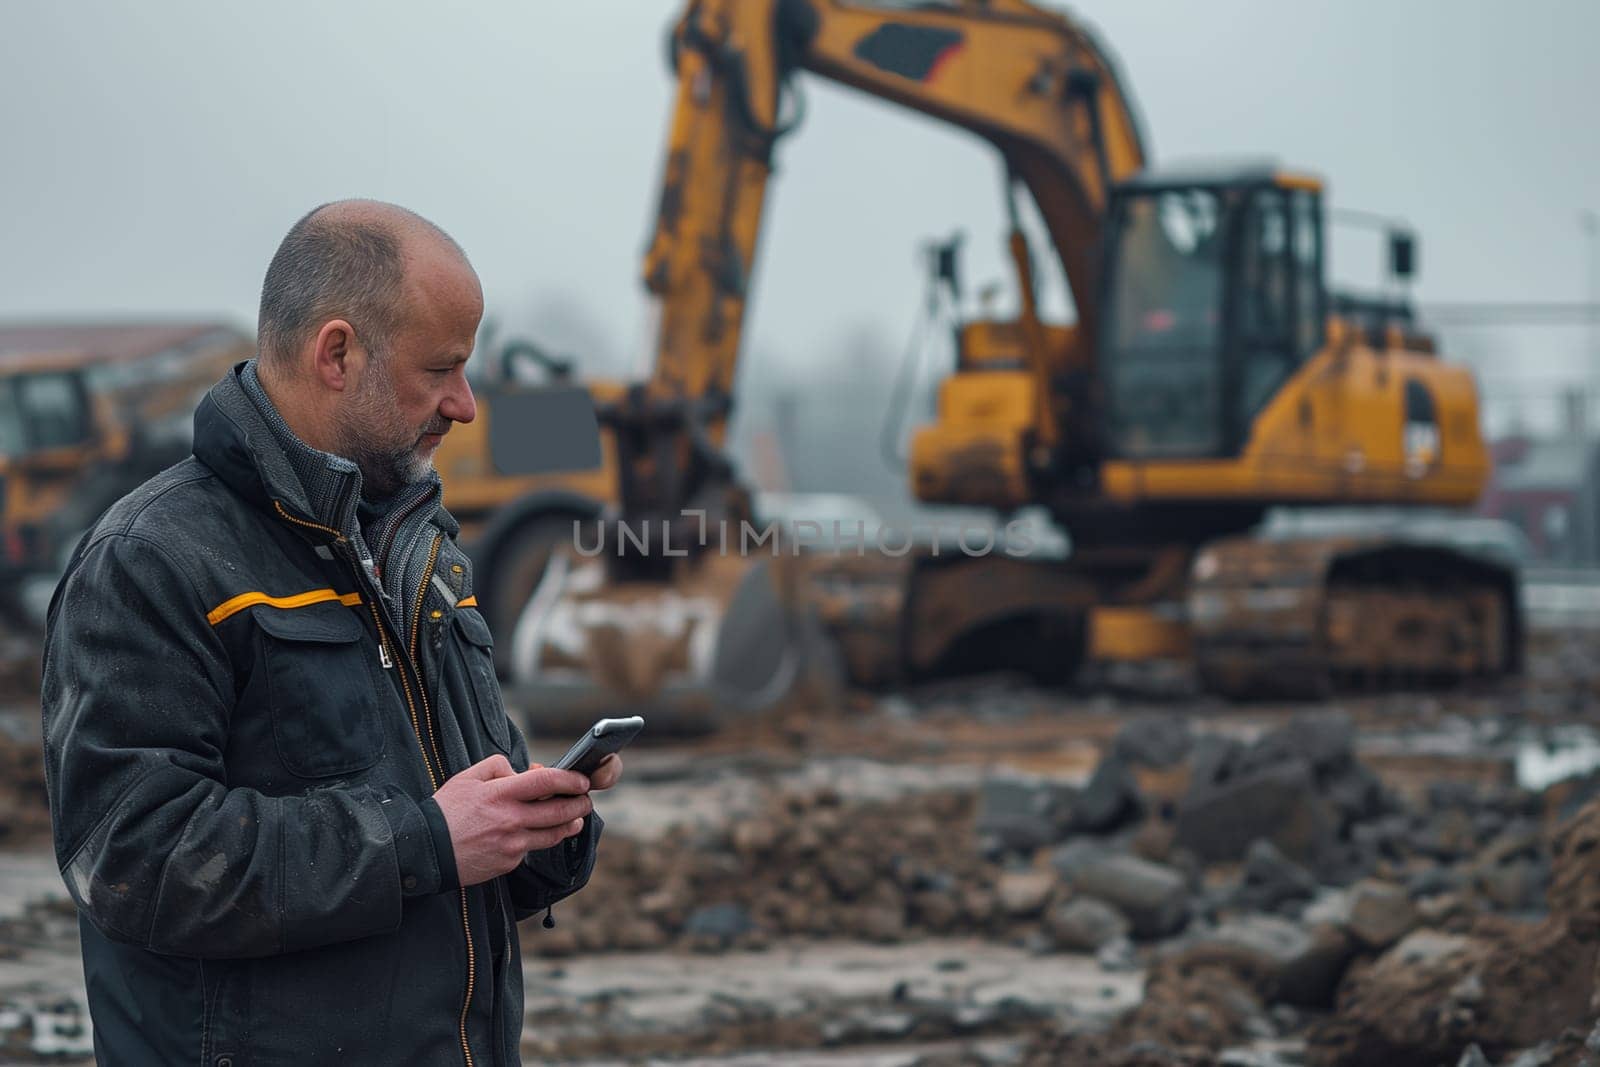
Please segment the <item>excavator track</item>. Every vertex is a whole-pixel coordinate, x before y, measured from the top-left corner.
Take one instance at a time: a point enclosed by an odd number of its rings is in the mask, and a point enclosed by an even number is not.
[[[1446,545],[1372,536],[1281,540],[1231,538],[1206,546],[1195,558],[1188,603],[1197,675],[1206,689],[1234,699],[1262,697],[1321,697],[1336,689],[1370,689],[1432,686],[1515,673],[1522,663],[1515,573],[1505,564]]]

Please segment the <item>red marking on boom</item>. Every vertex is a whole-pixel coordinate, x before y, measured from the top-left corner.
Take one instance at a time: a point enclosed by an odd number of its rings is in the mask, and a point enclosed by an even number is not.
[[[964,41],[958,40],[944,47],[934,58],[922,80],[925,84],[933,81],[944,64],[964,47]]]

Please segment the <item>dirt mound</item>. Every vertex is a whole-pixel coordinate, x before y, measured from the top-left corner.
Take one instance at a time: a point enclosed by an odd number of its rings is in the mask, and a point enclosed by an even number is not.
[[[1004,871],[981,857],[974,828],[974,797],[969,793],[937,793],[859,805],[845,805],[836,793],[774,795],[760,815],[717,831],[678,829],[651,843],[609,836],[601,846],[605,875],[558,909],[556,930],[529,932],[530,949],[542,956],[609,949],[639,950],[673,946],[703,951],[762,946],[775,937],[848,937],[886,944],[921,935],[954,932],[995,935],[1039,926],[1039,915],[1062,893],[1052,872]]]
[[[1336,1014],[1311,1028],[1312,1062],[1326,1067],[1389,1062],[1452,1062],[1474,1043],[1490,1058],[1557,1039],[1568,1045],[1591,1029],[1600,938],[1600,801],[1591,802],[1559,830],[1554,840],[1550,915],[1537,923],[1484,916],[1464,935],[1418,930],[1375,960],[1353,966],[1341,986]]]

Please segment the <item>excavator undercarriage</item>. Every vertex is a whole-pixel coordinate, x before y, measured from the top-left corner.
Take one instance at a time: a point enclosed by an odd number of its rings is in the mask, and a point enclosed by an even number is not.
[[[649,707],[674,732],[701,732],[737,715],[794,702],[828,702],[843,684],[868,689],[989,672],[1007,672],[1050,687],[1072,683],[1086,664],[1170,662],[1190,665],[1198,688],[1229,699],[1319,699],[1335,692],[1427,688],[1498,677],[1520,671],[1522,630],[1514,571],[1507,563],[1462,549],[1379,536],[1265,537],[1245,533],[1199,545],[1087,549],[1063,560],[933,554],[925,544],[902,554],[816,552],[775,539],[758,558],[710,553],[683,560],[669,583],[608,581],[604,562],[559,550],[514,637],[516,672],[525,696],[547,716],[566,708],[572,719]]]
[[[1513,574],[1505,565],[1444,548],[1347,537],[1274,542],[1247,538],[1228,539],[1208,547],[1197,557],[1188,604],[1197,673],[1207,689],[1231,697],[1263,695],[1322,696],[1332,688],[1374,689],[1449,683],[1516,672],[1521,664],[1519,608]]]

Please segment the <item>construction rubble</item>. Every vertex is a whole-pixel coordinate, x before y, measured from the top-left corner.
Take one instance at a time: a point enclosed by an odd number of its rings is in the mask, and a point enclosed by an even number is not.
[[[540,957],[669,950],[690,954],[766,949],[798,939],[847,939],[885,945],[954,937],[999,941],[1038,955],[1089,953],[1104,972],[1145,972],[1143,1002],[1101,1031],[1050,1034],[1045,1012],[1026,1062],[1208,1063],[1235,1046],[1294,1038],[1305,1045],[1301,1062],[1328,1064],[1444,1062],[1474,1043],[1490,1061],[1549,1046],[1521,1063],[1577,1063],[1592,989],[1567,977],[1593,974],[1600,945],[1600,890],[1581,878],[1586,852],[1600,837],[1600,802],[1588,805],[1554,831],[1547,796],[1437,782],[1417,803],[1401,798],[1355,757],[1353,720],[1342,713],[1305,712],[1252,742],[1191,730],[1180,715],[1149,716],[1126,724],[1082,787],[1011,775],[989,775],[976,787],[852,805],[831,789],[804,794],[773,792],[758,815],[714,829],[680,827],[653,841],[617,840],[608,847],[605,872],[558,928],[533,939]],[[938,1019],[914,1018],[905,1030],[939,1034]]]
[[[747,723],[718,737],[636,748],[625,785],[599,803],[609,822],[597,876],[582,894],[556,907],[553,928],[524,924],[529,1059],[590,1064],[679,1059],[710,1063],[1221,1065],[1259,1067],[1431,1064],[1503,1067],[1600,1067],[1600,773],[1569,773],[1548,784],[1518,783],[1510,742],[1531,729],[1555,736],[1588,729],[1591,696],[1553,697],[1535,673],[1523,689],[1241,709],[1184,698],[1066,697],[1007,683],[886,698],[852,698],[847,708]],[[90,1056],[73,917],[49,853],[34,709],[15,703],[0,729],[0,849],[0,1061],[81,1064]]]

